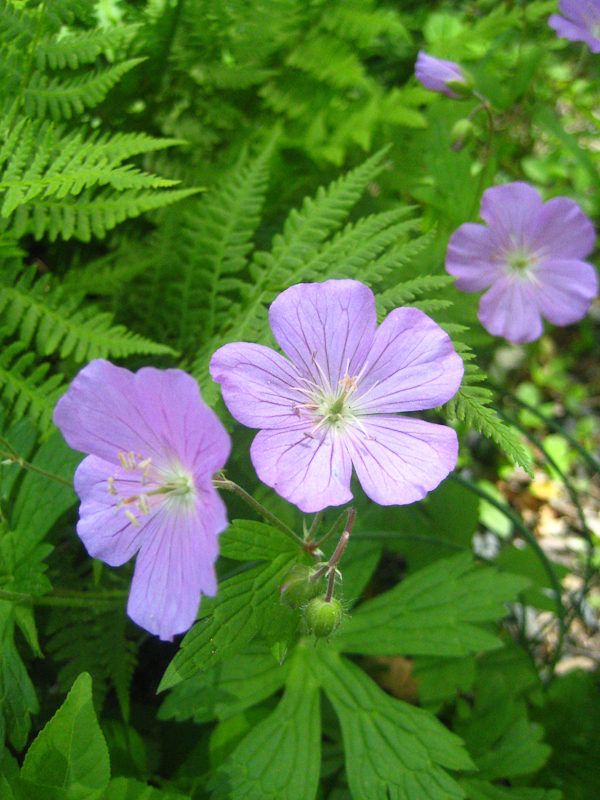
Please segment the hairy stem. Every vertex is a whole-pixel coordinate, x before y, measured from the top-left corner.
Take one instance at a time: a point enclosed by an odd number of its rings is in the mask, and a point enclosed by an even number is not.
[[[224,477],[218,477],[213,479],[214,488],[230,491],[236,494],[248,505],[261,516],[275,527],[284,533],[296,543],[305,548],[305,542],[295,532],[239,485],[232,481]]]
[[[22,468],[29,470],[68,487],[72,489],[72,481],[66,479],[62,477],[46,471],[30,463],[21,456],[4,437],[0,436],[0,444],[4,450],[0,449],[0,456],[11,462],[16,464]]]

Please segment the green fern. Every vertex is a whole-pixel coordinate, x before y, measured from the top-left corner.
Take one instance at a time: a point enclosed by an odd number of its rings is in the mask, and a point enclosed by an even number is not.
[[[0,330],[0,403],[10,416],[17,418],[27,415],[43,434],[48,432],[51,426],[52,413],[56,402],[64,390],[62,375],[53,374],[49,375],[50,366],[49,362],[38,362],[35,353],[28,351],[24,345],[18,342],[4,342],[4,333]]]
[[[514,464],[521,466],[529,475],[533,476],[533,456],[515,429],[505,424],[493,408],[494,396],[492,390],[483,385],[487,377],[473,361],[475,357],[470,347],[462,342],[454,341],[455,347],[465,362],[465,372],[461,386],[455,397],[443,407],[450,421],[459,421],[482,434],[496,443]],[[448,332],[464,332],[464,325],[445,325]]]
[[[90,30],[62,29],[58,35],[45,38],[37,45],[35,53],[35,61],[37,69],[42,70],[48,68],[55,70],[68,68],[74,70],[86,64],[93,63],[100,55],[113,56],[132,41],[140,32],[140,25],[122,25],[109,30]]]
[[[88,242],[93,235],[100,237],[124,220],[183,199],[199,190],[193,189],[168,190],[178,182],[152,175],[124,162],[128,158],[178,144],[177,140],[161,140],[139,134],[123,134],[112,137],[92,135],[86,141],[81,133],[62,133],[49,123],[39,124],[24,118],[9,131],[0,124],[0,133],[6,136],[0,150],[0,216],[11,219],[15,235],[19,237],[30,231],[37,240],[46,234],[50,239],[75,237]]]
[[[172,204],[197,193],[199,189],[189,188],[164,192],[131,190],[122,192],[110,191],[93,192],[88,190],[76,197],[60,200],[36,201],[17,209],[14,220],[14,232],[19,237],[29,232],[37,239],[41,239],[45,234],[52,242],[60,237],[64,239],[76,238],[87,243],[94,237],[103,238],[106,233],[125,220]]]
[[[415,301],[424,294],[435,290],[442,289],[452,284],[453,278],[448,275],[424,275],[404,281],[380,293],[377,299],[377,305],[381,317],[391,309],[407,304],[416,305]],[[445,308],[447,302],[451,305],[450,301],[439,300]],[[425,244],[417,239],[417,241],[422,248]]]
[[[95,704],[99,709],[103,704],[107,693],[112,687],[115,691],[123,718],[128,721],[130,708],[130,686],[137,663],[137,644],[127,636],[127,618],[123,607],[119,604],[102,609],[62,609],[51,614],[46,632],[48,636],[46,651],[60,666],[58,674],[58,685],[61,691],[66,692],[72,684],[76,676],[82,672],[89,672],[93,678]]]
[[[182,241],[176,264],[169,266],[167,287],[172,303],[178,307],[179,325],[177,341],[180,348],[186,352],[192,345],[196,350],[198,339],[212,338],[221,319],[227,316],[232,305],[231,292],[243,285],[239,276],[247,269],[249,252],[253,249],[253,237],[259,223],[267,186],[269,167],[274,142],[272,140],[257,157],[251,160],[246,155],[242,157],[230,175],[216,191],[190,205],[185,211],[180,231]]]
[[[156,355],[174,353],[169,347],[151,341],[119,325],[113,325],[113,315],[89,305],[81,307],[81,296],[68,296],[59,288],[52,288],[51,281],[43,277],[36,281],[35,269],[30,269],[19,275],[14,269],[0,275],[0,310],[7,335],[18,333],[21,344],[28,346],[34,341],[39,352],[44,356],[56,353],[62,358],[72,357],[75,361],[82,362],[97,358],[120,358],[135,354],[151,354]]]
[[[358,47],[365,48],[375,47],[382,41],[410,41],[410,36],[396,11],[391,8],[378,8],[368,0],[344,0],[346,1],[328,10],[327,14],[323,15],[322,25],[346,41],[354,42]]]
[[[77,114],[81,114],[88,108],[92,108],[102,102],[108,93],[120,80],[125,74],[145,60],[141,57],[120,62],[110,67],[91,73],[86,73],[70,78],[52,76],[36,73],[32,76],[25,92],[24,105],[27,114],[42,118],[50,117],[54,120],[70,119]]]
[[[0,195],[3,199],[0,213],[7,218],[19,207],[39,197],[46,199],[53,196],[60,200],[70,195],[79,195],[83,190],[98,186],[109,186],[118,190],[172,187],[177,182],[150,175],[124,162],[129,157],[179,144],[177,140],[159,140],[137,134],[117,136],[113,138],[92,136],[86,141],[80,133],[62,135],[50,124],[39,126],[24,118],[11,132],[1,131],[7,136],[0,150]]]
[[[200,377],[203,385],[210,355],[215,348],[234,339],[264,341],[268,336],[267,307],[279,292],[293,284],[314,276],[314,263],[318,262],[322,243],[341,226],[367,185],[378,173],[382,166],[386,151],[382,151],[343,177],[335,181],[326,189],[320,188],[315,198],[306,198],[300,211],[293,210],[286,220],[282,233],[275,235],[271,252],[257,252],[248,268],[249,280],[236,282],[235,287],[241,299],[231,305],[217,333],[205,343],[194,365],[194,372]]]
[[[336,36],[324,33],[319,33],[308,37],[299,43],[297,47],[291,52],[286,60],[287,64],[310,74],[317,79],[337,89],[365,89],[368,85],[368,80],[363,63],[352,47]],[[327,53],[327,58],[323,58],[323,53]]]

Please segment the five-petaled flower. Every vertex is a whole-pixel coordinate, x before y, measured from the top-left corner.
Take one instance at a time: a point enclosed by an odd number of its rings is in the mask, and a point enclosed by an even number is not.
[[[562,16],[554,14],[549,18],[549,24],[560,37],[573,41],[585,42],[593,53],[600,53],[600,0],[560,0],[559,6]]]
[[[88,454],[75,473],[75,488],[81,500],[77,531],[90,555],[112,566],[120,566],[137,554],[127,613],[137,624],[166,641],[187,630],[194,623],[202,594],[216,594],[215,560],[218,554],[218,535],[227,525],[226,509],[212,484],[212,475],[224,466],[230,451],[230,438],[214,413],[203,402],[196,382],[182,370],[144,368],[135,373],[97,359],[82,369],[56,407],[53,418],[69,445]]]
[[[411,308],[395,308],[377,328],[374,295],[366,285],[353,280],[330,280],[323,283],[295,285],[282,293],[271,305],[269,314],[272,331],[286,358],[269,347],[245,342],[226,344],[214,354],[210,365],[212,377],[221,384],[226,406],[239,422],[260,430],[251,446],[251,459],[261,480],[306,513],[349,502],[352,466],[366,494],[379,505],[407,504],[421,499],[448,475],[457,462],[457,438],[454,429],[396,413],[433,408],[448,401],[459,389],[464,367],[447,334],[422,311]]]
[[[544,203],[537,191],[526,183],[517,182],[487,189],[483,196],[480,213],[487,226],[468,222],[459,227],[450,239],[446,260],[446,270],[457,278],[456,287],[467,292],[488,291],[482,296],[479,307],[479,320],[491,334],[504,337],[514,343],[530,342],[540,337],[543,329],[542,317],[554,324],[562,326],[572,324],[584,317],[598,292],[598,282],[595,268],[584,260],[593,250],[596,236],[592,223],[574,201],[562,196]]]
[[[459,99],[467,95],[470,82],[463,70],[457,63],[434,57],[421,50],[418,55],[415,67],[415,76],[424,87],[431,91],[442,93],[454,99]]]

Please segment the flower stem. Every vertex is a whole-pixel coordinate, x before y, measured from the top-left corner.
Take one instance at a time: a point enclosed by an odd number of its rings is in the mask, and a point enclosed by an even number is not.
[[[311,582],[315,582],[325,575],[329,576],[325,598],[325,602],[330,602],[333,596],[336,574],[336,566],[342,556],[350,537],[356,516],[356,512],[354,508],[350,508],[348,511],[346,524],[343,532],[333,553],[328,562],[324,564],[317,570],[313,574],[310,579]]]
[[[111,591],[95,593],[89,592],[81,592],[66,590],[57,590],[47,595],[37,597],[26,593],[0,590],[0,600],[29,605],[63,607],[94,607],[100,604],[107,604],[112,605],[124,599],[127,593],[123,591]]]
[[[478,177],[478,183],[474,200],[474,205],[469,215],[469,219],[474,215],[484,190],[487,170],[492,152],[492,147],[495,131],[494,117],[491,106],[487,98],[482,95],[478,92],[474,92],[474,95],[479,101],[481,105],[477,107],[477,111],[481,110],[485,111],[487,124],[487,133],[481,157],[481,170]]]
[[[315,542],[311,542],[310,537],[306,543],[309,549],[309,551],[313,553],[318,550],[323,543],[329,539],[332,535],[338,531],[345,516],[344,528],[347,528],[350,523],[351,515],[355,514],[355,510],[351,508],[343,511],[335,521],[331,527],[320,539]]]
[[[6,449],[0,451],[0,456],[4,457],[9,461],[23,468],[41,475],[51,480],[72,488],[72,481],[66,479],[42,469],[25,460],[12,446],[4,437],[0,436],[0,445]]]
[[[275,527],[284,533],[297,544],[305,548],[305,542],[295,532],[239,485],[232,481],[224,477],[218,477],[213,479],[214,488],[230,491],[238,495],[241,499],[261,516]]]
[[[315,515],[311,523],[310,528],[306,532],[305,538],[305,542],[307,543],[311,542],[314,534],[318,529],[323,517],[323,512],[319,510]]]

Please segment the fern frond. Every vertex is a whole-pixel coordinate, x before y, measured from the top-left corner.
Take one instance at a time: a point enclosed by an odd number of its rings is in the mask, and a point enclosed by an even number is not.
[[[93,678],[94,695],[97,707],[101,707],[109,689],[114,687],[124,720],[129,718],[130,701],[129,697],[132,678],[137,664],[136,643],[127,637],[127,619],[123,607],[110,607],[105,611],[98,609],[62,609],[60,613],[51,614],[47,632],[49,637],[46,646],[47,653],[61,666],[58,673],[58,683],[61,691],[67,691],[78,674],[83,671],[89,672]]]
[[[204,379],[210,353],[220,345],[233,339],[256,341],[264,340],[268,327],[266,321],[268,305],[279,292],[302,279],[310,269],[309,263],[318,256],[322,243],[342,225],[353,205],[357,202],[367,185],[381,170],[387,150],[383,150],[326,188],[320,188],[314,198],[306,198],[300,210],[291,212],[284,225],[283,232],[274,237],[272,252],[258,252],[249,266],[250,282],[235,284],[242,298],[231,307],[218,334],[206,342],[195,362],[194,372]]]
[[[377,306],[380,317],[384,316],[390,309],[409,304],[414,304],[415,300],[424,294],[432,291],[444,288],[453,283],[453,278],[448,275],[423,275],[403,282],[386,290],[379,295],[377,299]]]
[[[12,270],[0,276],[0,309],[8,336],[18,333],[21,344],[28,346],[34,341],[39,352],[44,356],[56,353],[62,358],[73,357],[78,363],[96,358],[121,358],[134,354],[152,354],[156,355],[174,353],[169,347],[159,344],[128,330],[122,325],[113,325],[113,315],[89,305],[81,306],[81,296],[67,297],[60,288],[54,289],[46,278],[35,280],[35,270],[31,269],[18,276]]]
[[[368,84],[368,78],[361,60],[353,48],[342,40],[327,33],[318,33],[308,37],[297,46],[289,55],[286,60],[287,64],[308,73],[319,81],[328,84],[336,89],[363,88]],[[325,52],[327,57],[323,58]]]
[[[465,371],[462,384],[454,398],[443,407],[450,421],[458,420],[496,443],[514,464],[521,466],[533,477],[533,456],[516,430],[505,423],[492,407],[494,396],[492,390],[484,385],[486,376],[473,361],[475,356],[470,347],[464,343],[454,341],[455,348],[465,363]],[[464,326],[443,326],[450,331],[460,329],[464,330]]]
[[[354,42],[359,47],[366,48],[373,47],[381,39],[410,42],[410,37],[397,12],[391,8],[377,8],[364,0],[344,0],[344,2],[329,8],[322,18],[322,25],[327,29],[344,40]]]
[[[44,118],[49,116],[56,121],[63,119],[71,119],[74,115],[83,113],[86,108],[92,108],[104,100],[109,91],[114,87],[125,74],[145,60],[141,57],[120,62],[114,65],[91,74],[87,73],[68,79],[62,77],[50,77],[43,73],[37,73],[32,76],[25,92],[25,110],[29,115]]]
[[[107,232],[126,219],[138,216],[143,213],[161,208],[195,194],[200,190],[192,188],[160,192],[131,190],[126,192],[103,192],[96,194],[85,192],[75,198],[67,198],[63,200],[37,201],[19,208],[15,216],[14,231],[17,236],[21,236],[29,230],[37,240],[46,234],[52,242],[60,236],[65,240],[74,237],[86,242],[90,241],[92,236],[103,238]]]
[[[272,252],[275,273],[293,272],[307,256],[315,254],[320,244],[339,228],[370,182],[374,180],[383,168],[388,148],[385,148],[345,175],[331,183],[327,188],[321,187],[314,198],[306,198],[300,211],[292,210],[284,225],[283,234],[274,236]]]
[[[36,48],[35,55],[37,69],[78,69],[83,65],[92,63],[101,55],[113,55],[135,38],[139,31],[140,25],[122,25],[109,30],[100,29],[84,30],[63,30],[56,36],[46,38],[39,42]]]
[[[300,270],[299,279],[304,281],[319,280],[325,276],[355,278],[371,283],[376,283],[381,280],[394,268],[379,257],[418,226],[415,219],[404,219],[411,210],[409,206],[401,208],[361,218],[355,223],[350,223],[310,259],[304,265]]]
[[[177,182],[145,173],[129,164],[123,165],[123,161],[131,156],[168,147],[181,142],[170,139],[161,140],[143,135],[118,135],[112,139],[93,136],[86,140],[81,133],[62,135],[51,125],[37,126],[24,119],[11,131],[0,151],[0,193],[5,193],[0,213],[7,218],[19,206],[28,203],[40,195],[45,199],[54,195],[59,199],[94,186],[110,186],[117,190],[132,189],[163,188],[174,186]]]
[[[50,364],[46,362],[38,362],[35,353],[29,352],[19,341],[8,344],[1,341],[4,337],[0,331],[0,403],[9,415],[18,418],[28,415],[32,422],[45,434],[49,429],[54,406],[63,389],[62,384],[62,376],[56,374],[48,376]]]
[[[226,292],[237,285],[235,278],[247,268],[247,258],[253,246],[252,240],[259,223],[268,181],[269,167],[274,144],[272,140],[256,158],[242,157],[232,172],[217,191],[202,198],[187,209],[183,219],[184,257],[169,276],[169,289],[178,291],[179,298],[179,342],[181,349],[185,350],[192,335],[196,340],[201,332],[208,338],[215,333],[218,317],[226,314],[231,304]]]

